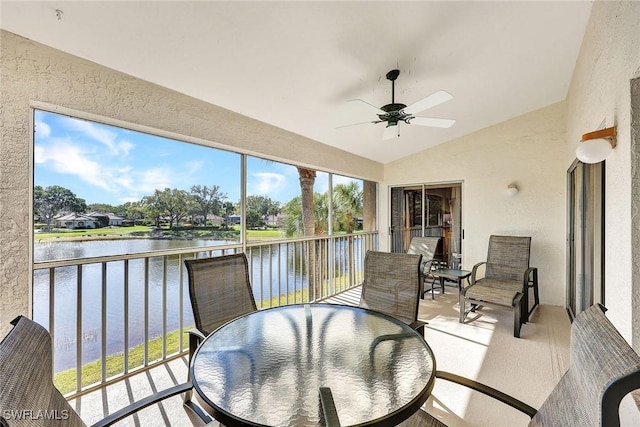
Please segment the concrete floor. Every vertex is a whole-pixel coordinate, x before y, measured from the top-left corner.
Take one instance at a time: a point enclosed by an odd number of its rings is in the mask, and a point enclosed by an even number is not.
[[[475,379],[512,395],[535,407],[539,407],[568,367],[568,356],[570,323],[564,308],[543,305],[536,309],[529,323],[523,326],[521,340],[512,337],[511,311],[483,308],[472,322],[460,324],[458,318],[457,288],[448,286],[444,295],[437,293],[434,301],[428,296],[420,302],[419,319],[429,322],[424,336],[434,352],[439,370],[444,370]],[[527,426],[529,418],[492,399],[445,381],[437,381],[433,393],[423,408],[451,427],[489,426],[496,427],[508,427]],[[187,357],[182,357],[136,375],[99,390],[69,401],[89,426],[115,410],[154,392],[185,381],[187,377]],[[182,397],[177,396],[145,409],[115,425],[118,426],[201,426],[206,424],[188,408],[184,407]],[[629,395],[621,409],[623,427],[640,425],[640,412]],[[359,289],[333,298],[331,302],[358,305]],[[215,420],[208,425],[220,426]]]

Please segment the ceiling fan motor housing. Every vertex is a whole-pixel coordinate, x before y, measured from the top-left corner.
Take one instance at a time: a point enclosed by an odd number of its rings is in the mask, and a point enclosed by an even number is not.
[[[388,125],[391,126],[397,125],[398,121],[403,121],[409,124],[409,121],[413,116],[402,111],[406,106],[405,104],[397,103],[391,103],[380,108],[388,114],[381,114],[377,116],[383,121],[389,121]]]

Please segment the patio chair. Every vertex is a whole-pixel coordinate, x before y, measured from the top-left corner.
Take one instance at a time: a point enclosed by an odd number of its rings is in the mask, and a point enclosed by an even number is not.
[[[422,255],[416,254],[392,253],[372,251],[368,250],[365,256],[364,267],[364,277],[362,285],[362,291],[359,306],[378,311],[396,318],[407,324],[420,333],[424,334],[424,325],[427,323],[417,320],[421,287],[420,274]]]
[[[436,378],[459,384],[498,400],[532,418],[528,426],[587,426],[620,427],[620,403],[625,396],[632,391],[640,389],[640,357],[630,346],[604,314],[606,310],[602,305],[597,304],[578,314],[571,327],[570,358],[570,366],[538,410],[515,398],[479,382],[444,371],[436,371]],[[421,424],[412,424],[408,421],[399,426],[442,427],[441,423],[431,416],[423,412],[412,416],[422,420]]]
[[[529,266],[531,237],[505,236],[491,235],[489,241],[487,261],[474,265],[471,273],[469,286],[461,289],[459,296],[460,312],[460,323],[464,323],[465,317],[479,305],[485,305],[510,308],[514,315],[514,337],[520,337],[521,326],[528,321],[530,313],[539,303],[537,272],[537,268]],[[528,297],[530,288],[533,288],[535,302],[530,312]],[[480,278],[479,268],[485,264],[485,271],[484,278]],[[466,311],[466,302],[471,303],[471,309]]]
[[[12,321],[13,328],[0,343],[0,425],[12,427],[25,426],[61,426],[78,427],[86,425],[54,385],[52,379],[52,340],[47,330],[37,323],[21,315]],[[184,383],[164,390],[134,403],[112,414],[92,426],[95,427],[109,426],[142,409],[168,398],[185,392],[193,386],[189,383]],[[18,415],[9,419],[2,418],[13,413]],[[56,417],[55,423],[49,418]],[[17,420],[21,413],[23,419]]]
[[[257,310],[248,273],[248,262],[245,253],[197,259],[190,259],[184,261],[188,273],[189,293],[195,324],[195,330],[189,330],[189,362],[200,342],[208,335],[222,325],[240,316]],[[185,396],[185,403],[190,403],[192,394],[190,390]]]
[[[431,271],[439,267],[439,264],[443,261],[438,257],[441,256],[442,237],[413,237],[411,240],[410,245],[407,251],[408,254],[422,254],[422,260],[420,272],[421,276],[420,279],[422,288],[419,296],[424,299],[424,293],[430,290],[432,299],[434,299],[434,289],[435,277],[431,276]],[[430,276],[432,278],[431,289],[425,289],[424,285]],[[444,293],[444,282],[442,282],[442,293]]]

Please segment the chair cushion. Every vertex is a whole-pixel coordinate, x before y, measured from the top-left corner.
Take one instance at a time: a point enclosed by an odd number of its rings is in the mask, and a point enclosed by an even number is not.
[[[513,307],[513,301],[516,295],[522,291],[522,283],[520,282],[495,280],[486,278],[478,280],[473,286],[466,288],[465,294],[465,298],[497,304],[509,307]]]

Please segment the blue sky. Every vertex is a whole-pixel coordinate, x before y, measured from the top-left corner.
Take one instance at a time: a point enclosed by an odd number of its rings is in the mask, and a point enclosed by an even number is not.
[[[42,111],[35,110],[34,184],[44,187],[59,185],[69,189],[89,204],[100,203],[119,205],[129,201],[138,201],[156,189],[175,188],[188,191],[194,185],[219,186],[231,202],[238,202],[240,195],[240,164],[241,158],[239,154],[177,141],[152,135]],[[297,169],[292,166],[248,156],[247,165],[247,195],[264,195],[281,202],[286,202],[300,193]],[[325,192],[328,187],[328,174],[318,172],[315,187],[315,192]],[[354,179],[334,175],[333,183],[349,182]]]

